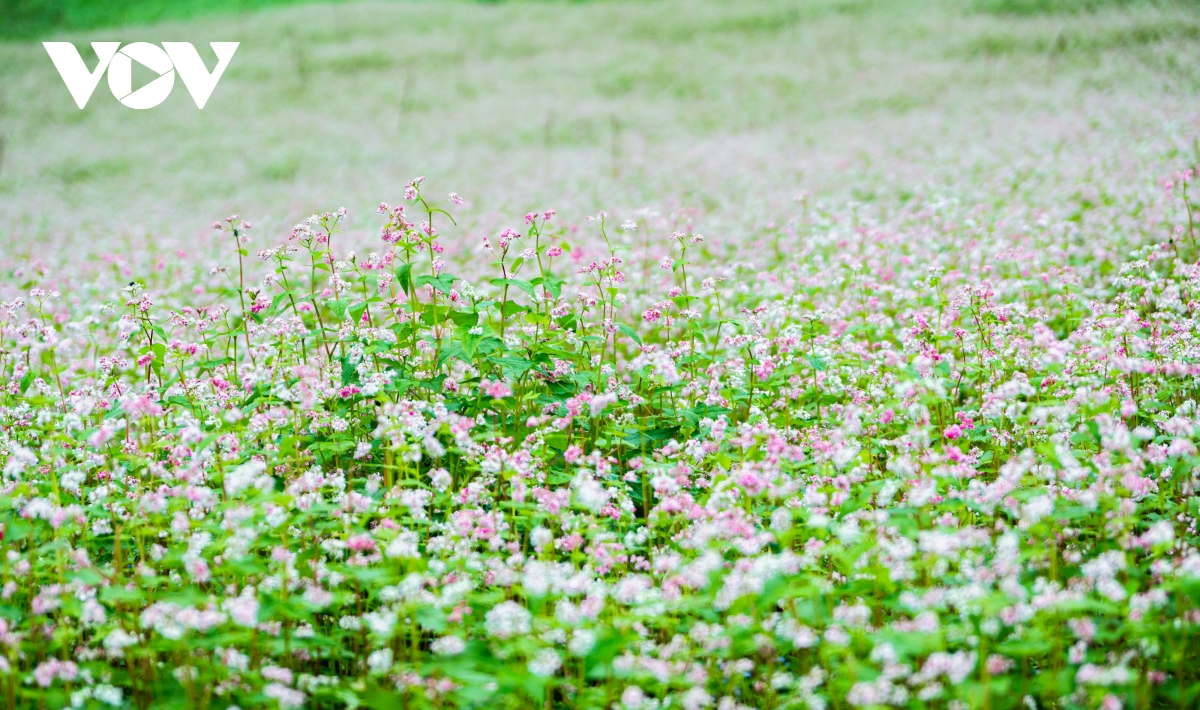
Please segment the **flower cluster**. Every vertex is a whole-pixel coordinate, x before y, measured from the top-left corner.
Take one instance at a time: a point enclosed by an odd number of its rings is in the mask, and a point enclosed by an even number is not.
[[[365,257],[337,249],[345,209],[314,216],[250,260],[250,225],[234,216],[213,225],[237,263],[174,291],[163,276],[115,290],[46,277],[0,303],[0,696],[5,707],[551,707],[607,709],[1193,707],[1200,687],[1200,340],[1200,265],[1185,169],[1162,189],[1117,193],[1092,215],[1055,214],[1043,204],[966,209],[947,199],[916,200],[884,210],[798,201],[795,215],[743,244],[693,232],[686,215],[637,214],[611,235],[607,213],[568,227],[551,209],[482,240],[490,263],[458,262],[445,250],[459,197],[430,201],[420,177],[404,187],[404,206],[381,205],[380,250]]]

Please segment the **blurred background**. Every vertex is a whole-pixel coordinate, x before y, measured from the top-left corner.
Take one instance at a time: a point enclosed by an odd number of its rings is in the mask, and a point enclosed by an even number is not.
[[[646,210],[702,223],[707,233],[739,238],[770,227],[796,197],[894,205],[933,194],[956,200],[1038,197],[1071,215],[1112,198],[1087,180],[1102,171],[1139,190],[1200,154],[1200,2],[1088,0],[672,0],[569,2],[357,2],[0,0],[0,233],[7,260],[89,260],[113,251],[154,253],[192,250],[213,220],[235,212],[254,223],[263,244],[284,238],[291,224],[314,212],[349,207],[353,243],[372,244],[379,201],[400,202],[405,181],[424,174],[431,193],[457,192],[469,200],[461,213],[464,239],[518,221],[527,210],[555,207],[569,224],[603,208],[627,215]],[[211,68],[210,41],[239,41],[240,47],[204,110],[197,110],[182,84],[156,109],[137,111],[121,106],[101,81],[85,110],[78,110],[40,42],[72,40],[92,67],[91,41],[193,41]]]

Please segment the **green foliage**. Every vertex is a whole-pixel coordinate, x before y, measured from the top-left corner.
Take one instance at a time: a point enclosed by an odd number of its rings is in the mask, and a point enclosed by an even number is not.
[[[231,14],[248,12],[272,6],[309,2],[313,0],[0,0],[0,39],[26,38],[43,36],[58,30],[74,30],[132,25],[142,25],[168,20],[175,20],[215,13]]]
[[[1195,0],[1114,0],[969,0],[970,5],[975,11],[1001,15],[1024,17],[1043,15],[1066,15],[1095,12],[1117,8],[1127,8],[1138,5],[1150,5],[1197,4]]]

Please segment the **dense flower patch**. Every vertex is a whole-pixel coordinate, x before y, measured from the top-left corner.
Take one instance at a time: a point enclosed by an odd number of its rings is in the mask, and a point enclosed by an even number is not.
[[[7,707],[558,707],[587,709],[1194,707],[1200,694],[1200,553],[1197,549],[1200,266],[1184,172],[1159,189],[1097,198],[1102,217],[1048,214],[1021,207],[971,208],[931,198],[881,213],[853,203],[840,212],[799,197],[795,217],[731,248],[694,232],[684,215],[643,215],[618,227],[604,213],[569,228],[550,209],[482,242],[488,266],[447,261],[456,197],[437,205],[412,181],[403,207],[381,206],[381,248],[365,256],[338,250],[340,212],[313,216],[279,244],[253,251],[250,226],[234,216],[214,225],[237,259],[213,271],[229,288],[182,288],[78,284],[35,270],[23,296],[2,303],[0,685]]]

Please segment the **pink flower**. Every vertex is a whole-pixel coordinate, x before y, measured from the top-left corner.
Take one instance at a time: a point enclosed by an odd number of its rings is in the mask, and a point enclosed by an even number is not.
[[[275,681],[289,685],[293,682],[294,677],[292,671],[286,668],[269,665],[262,668],[260,672],[264,679]]]
[[[1015,666],[1014,661],[1004,656],[997,654],[991,654],[987,660],[987,670],[992,675],[1002,675]]]
[[[510,228],[507,228],[501,232],[498,238],[499,245],[502,250],[506,250],[512,241],[521,238],[521,234]]]
[[[369,536],[365,535],[355,535],[348,539],[346,545],[349,550],[360,552],[367,552],[376,550],[376,543],[374,539]]]
[[[74,681],[78,674],[78,667],[74,662],[55,659],[49,659],[38,666],[33,673],[36,683],[43,688],[49,687],[56,678],[68,682]]]
[[[1083,617],[1081,618],[1072,618],[1067,621],[1068,626],[1076,637],[1086,642],[1092,641],[1097,631],[1097,627],[1094,621],[1089,618]]]
[[[508,384],[502,380],[485,380],[481,385],[482,392],[495,399],[502,399],[512,395],[512,391]]]
[[[251,628],[257,626],[257,618],[260,605],[254,587],[245,587],[239,596],[226,599],[222,605],[222,609],[228,613],[233,622],[242,627]]]
[[[202,583],[209,581],[211,574],[207,562],[199,557],[194,559],[190,559],[185,562],[185,569],[195,582]]]
[[[419,184],[426,179],[422,176],[414,179],[405,185],[405,199],[409,200],[413,200],[417,198],[419,194]]]

